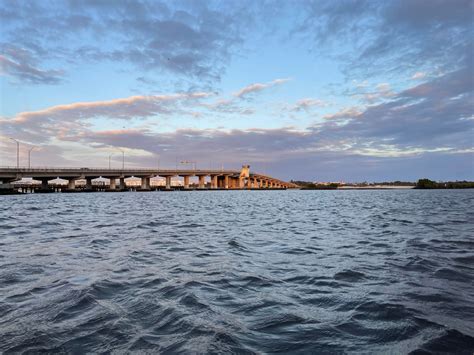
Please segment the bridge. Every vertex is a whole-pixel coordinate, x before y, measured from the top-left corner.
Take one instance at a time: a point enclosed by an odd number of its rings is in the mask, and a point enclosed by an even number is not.
[[[30,178],[41,182],[40,190],[46,191],[51,189],[50,180],[59,179],[68,180],[67,191],[75,191],[77,180],[85,180],[85,189],[92,189],[92,180],[100,178],[110,180],[106,186],[108,190],[121,191],[127,188],[125,179],[132,177],[141,179],[140,190],[151,190],[150,179],[156,177],[164,177],[166,182],[165,189],[172,190],[171,178],[181,178],[183,189],[191,189],[190,177],[198,177],[197,189],[207,189],[206,178],[210,177],[210,189],[278,189],[299,188],[295,184],[287,182],[262,174],[251,173],[249,165],[244,165],[241,170],[208,170],[194,169],[190,170],[172,169],[143,169],[127,168],[123,169],[79,168],[0,168],[0,187],[6,189],[14,188],[12,183],[17,182],[24,178]]]

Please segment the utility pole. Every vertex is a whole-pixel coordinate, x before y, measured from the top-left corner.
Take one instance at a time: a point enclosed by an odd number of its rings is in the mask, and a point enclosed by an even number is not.
[[[111,168],[111,158],[113,155],[113,153],[109,155],[109,157],[108,161],[109,165],[108,164],[109,171]]]
[[[31,152],[37,147],[35,146],[34,146],[30,148],[28,152],[28,167],[30,170],[31,166]]]
[[[16,142],[17,148],[17,170],[19,167],[19,143],[20,145],[19,141],[13,138],[8,138]]]

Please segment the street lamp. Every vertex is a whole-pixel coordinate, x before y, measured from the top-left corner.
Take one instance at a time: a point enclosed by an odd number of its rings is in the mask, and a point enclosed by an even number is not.
[[[17,170],[19,167],[19,146],[20,142],[17,140],[13,138],[9,138],[9,139],[14,141],[15,143],[16,141],[17,147]]]
[[[28,151],[28,167],[30,170],[31,166],[31,152],[36,148],[38,147],[35,146],[31,147]]]
[[[111,158],[113,155],[114,154],[110,154],[109,157],[108,161],[109,163],[109,171],[111,168]]]

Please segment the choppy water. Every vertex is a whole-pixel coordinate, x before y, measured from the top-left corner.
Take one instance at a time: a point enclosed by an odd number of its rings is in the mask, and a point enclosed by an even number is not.
[[[452,191],[232,191],[62,194],[7,196],[0,197],[0,352],[52,352],[75,353],[93,352],[206,353],[354,353],[406,353],[445,352],[473,354],[474,343],[474,190]]]

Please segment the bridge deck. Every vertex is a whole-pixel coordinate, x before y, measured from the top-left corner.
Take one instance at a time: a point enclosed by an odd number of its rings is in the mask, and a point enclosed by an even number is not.
[[[175,176],[184,177],[184,185],[189,185],[189,178],[193,176],[199,177],[199,185],[203,186],[205,177],[211,177],[211,186],[218,188],[221,184],[227,188],[241,188],[245,186],[252,188],[296,188],[296,185],[268,176],[260,174],[248,172],[244,174],[242,170],[208,169],[161,169],[139,168],[110,169],[104,168],[45,167],[39,168],[32,168],[0,167],[0,181],[9,182],[20,180],[23,178],[32,178],[36,180],[41,180],[47,187],[47,181],[59,178],[69,180],[71,189],[74,189],[74,181],[80,179],[85,179],[91,182],[91,179],[102,178],[110,179],[111,185],[115,186],[115,179],[123,179],[131,177],[141,178],[145,190],[149,185],[149,179],[158,176],[166,178],[167,186],[170,184],[170,179]]]

